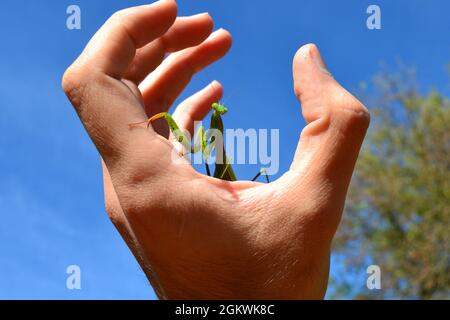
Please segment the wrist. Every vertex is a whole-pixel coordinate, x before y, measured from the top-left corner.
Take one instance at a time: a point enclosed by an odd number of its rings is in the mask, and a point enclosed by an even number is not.
[[[184,270],[180,272],[163,272],[158,276],[159,280],[157,294],[160,299],[181,300],[245,300],[284,299],[288,300],[299,299],[323,299],[325,294],[328,280],[328,266],[324,265],[320,271],[322,275],[318,277],[299,270],[295,272],[289,271],[281,272],[281,268],[272,271],[249,268],[243,269],[228,268],[224,266],[205,271],[199,264],[195,265],[196,270]],[[302,275],[298,275],[301,271]]]

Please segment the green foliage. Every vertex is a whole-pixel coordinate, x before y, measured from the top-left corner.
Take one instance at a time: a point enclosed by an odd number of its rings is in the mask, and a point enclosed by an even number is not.
[[[372,124],[359,158],[350,188],[343,220],[334,242],[335,252],[345,260],[344,271],[364,273],[368,265],[375,264],[380,266],[382,274],[382,289],[370,291],[365,286],[365,282],[355,284],[350,280],[335,276],[333,280],[337,288],[347,288],[347,290],[336,290],[334,297],[340,297],[437,299],[450,298],[450,159],[450,100],[436,90],[424,95],[417,90],[413,74],[406,70],[394,74],[384,73],[374,78],[374,91],[365,94],[364,101],[372,112]]]

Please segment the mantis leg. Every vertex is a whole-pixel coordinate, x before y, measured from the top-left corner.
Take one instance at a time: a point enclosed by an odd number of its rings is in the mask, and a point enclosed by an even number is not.
[[[185,149],[186,149],[188,153],[191,149],[191,143],[190,141],[179,127],[173,118],[170,114],[166,112],[162,112],[162,113],[157,114],[147,120],[143,122],[131,124],[128,126],[133,127],[138,126],[146,123],[148,128],[152,122],[160,118],[164,118],[168,125],[171,132],[177,141],[182,144]]]
[[[207,145],[207,139],[205,135],[205,131],[203,126],[201,126],[198,132],[194,141],[194,144],[191,149],[191,153],[197,153],[198,151],[202,151],[204,157],[206,172],[208,176],[211,176],[210,169],[208,164],[207,161],[211,152]]]
[[[192,147],[191,148],[191,153],[193,153],[193,154],[204,150],[204,131],[205,133],[203,126],[201,126],[194,140],[194,143]]]
[[[225,160],[226,164],[223,170],[223,171],[220,176],[220,179],[223,179],[226,173],[230,174],[231,166],[231,161],[228,160],[228,157],[225,156]],[[230,178],[231,181],[235,181],[238,179],[231,177]],[[233,175],[234,177],[234,173],[233,171]]]
[[[218,165],[216,162],[216,169],[214,173],[214,177],[222,179],[226,176],[228,178],[224,180],[236,181],[236,179],[233,170],[232,170],[230,161],[228,159],[225,154],[225,150],[224,153],[225,164],[223,165]],[[212,176],[211,175],[210,169],[208,164],[208,160],[211,154],[215,147],[215,144],[213,139],[212,141],[208,143],[206,139],[208,138],[206,137],[205,136],[203,153],[205,162],[206,170],[208,176]]]
[[[262,175],[264,175],[267,181],[267,183],[271,183],[270,182],[269,178],[265,169],[263,169],[259,171],[258,174],[250,181],[255,181]]]
[[[207,143],[207,137],[205,137],[204,143],[204,147],[202,151],[203,153],[205,164],[206,171],[208,176],[211,176],[211,173],[210,168],[208,162],[209,158],[214,147],[215,146],[214,143]]]

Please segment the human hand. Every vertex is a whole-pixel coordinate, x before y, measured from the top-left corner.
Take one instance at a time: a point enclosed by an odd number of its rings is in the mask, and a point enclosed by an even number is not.
[[[178,19],[176,3],[172,0],[163,0],[150,5],[127,9],[114,15],[93,38],[83,53],[66,72],[63,79],[63,87],[104,161],[105,201],[108,214],[133,252],[161,298],[180,299],[323,298],[328,278],[330,244],[341,217],[347,189],[358,153],[369,122],[369,115],[364,106],[334,80],[325,69],[317,48],[313,45],[302,46],[294,58],[294,89],[301,102],[303,115],[308,124],[302,132],[296,154],[290,170],[277,180],[269,184],[239,181],[229,182],[205,176],[197,172],[186,162],[172,160],[173,145],[165,138],[164,128],[130,129],[129,124],[144,121],[150,116],[168,109],[195,73],[223,56],[231,46],[231,36],[224,29],[211,34],[213,20],[207,15]],[[211,104],[221,98],[223,88],[217,81],[177,106],[174,116],[181,128],[193,132],[193,120],[200,120],[209,112]],[[165,53],[173,54],[163,61]]]

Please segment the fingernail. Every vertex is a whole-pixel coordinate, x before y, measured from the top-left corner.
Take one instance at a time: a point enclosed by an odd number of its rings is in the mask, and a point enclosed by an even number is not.
[[[210,35],[210,39],[217,37],[223,30],[224,32],[224,29],[223,28],[219,28],[219,29],[215,31]]]
[[[221,86],[220,84],[217,80],[213,80],[210,84],[210,85],[213,89],[218,88],[222,87]]]
[[[192,16],[193,17],[205,16],[204,15],[210,16],[209,12],[201,12],[203,13],[199,13]]]
[[[331,76],[331,74],[324,62],[317,48],[317,47],[310,46],[310,50],[311,56],[313,60],[322,72],[323,72]]]
[[[156,5],[166,2],[172,2],[176,3],[176,0],[158,0],[158,1],[150,3],[148,4],[151,5]]]

